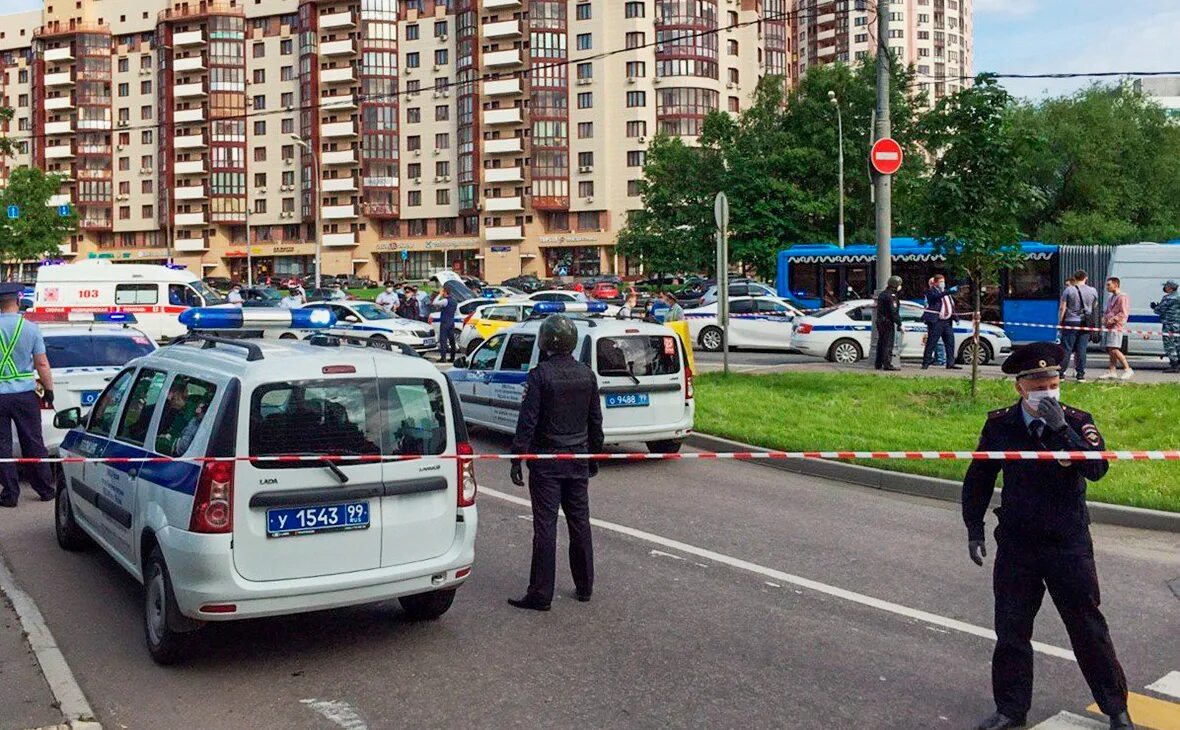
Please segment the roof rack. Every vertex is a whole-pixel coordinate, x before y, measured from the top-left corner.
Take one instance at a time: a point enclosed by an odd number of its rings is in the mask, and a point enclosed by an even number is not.
[[[251,362],[259,361],[265,359],[263,352],[257,343],[241,339],[233,339],[222,337],[218,337],[197,332],[191,332],[175,339],[169,344],[201,343],[201,349],[212,349],[219,345],[231,347],[236,347],[246,350],[247,354],[246,361]]]
[[[322,347],[338,347],[343,343],[386,350],[392,352],[396,350],[403,355],[421,357],[421,354],[405,343],[395,342],[387,340],[375,340],[361,336],[341,334],[317,333],[305,340],[311,345]]]

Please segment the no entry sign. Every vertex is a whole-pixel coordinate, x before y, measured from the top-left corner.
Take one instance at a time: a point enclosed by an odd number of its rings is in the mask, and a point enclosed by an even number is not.
[[[893,139],[888,137],[877,140],[871,149],[870,158],[871,163],[878,173],[885,175],[892,175],[901,167],[903,159],[903,151],[899,144]]]

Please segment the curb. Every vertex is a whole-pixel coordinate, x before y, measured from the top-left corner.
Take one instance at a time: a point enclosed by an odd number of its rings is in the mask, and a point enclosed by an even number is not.
[[[77,730],[102,730],[102,726],[96,719],[90,705],[61,652],[40,611],[30,596],[18,586],[12,573],[0,554],[0,592],[7,596],[15,611],[47,683],[69,728]]]
[[[787,460],[768,459],[751,462],[759,466],[828,479],[890,492],[911,495],[957,503],[961,501],[961,484],[955,481],[900,472],[882,470],[866,466],[823,459]],[[1176,533],[1180,533],[1180,513],[1100,503],[1089,501],[1087,505],[1092,523]],[[691,435],[685,440],[688,445],[704,450],[722,452],[767,450],[763,447],[698,432]],[[996,504],[1000,489],[992,502]]]

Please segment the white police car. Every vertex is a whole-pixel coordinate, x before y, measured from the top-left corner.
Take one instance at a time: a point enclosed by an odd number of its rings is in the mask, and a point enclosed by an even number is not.
[[[661,453],[677,452],[684,438],[692,432],[694,420],[693,377],[682,342],[675,332],[661,325],[634,321],[572,316],[580,337],[572,355],[595,371],[602,399],[605,443],[612,444],[643,440],[650,451]],[[555,302],[539,302],[532,308],[533,319],[492,335],[468,357],[459,359],[447,375],[457,390],[468,422],[506,433],[514,433],[528,372],[538,361],[537,335],[544,316],[555,313],[602,313],[606,304],[567,304]]]
[[[804,314],[788,302],[776,296],[740,296],[729,299],[728,343],[731,348],[762,349],[787,349],[791,348],[792,321]],[[684,311],[693,341],[699,344],[704,351],[719,352],[722,344],[722,333],[717,317],[718,302]]]
[[[376,342],[390,342],[408,346],[420,353],[436,349],[437,343],[434,331],[424,322],[400,318],[371,302],[317,302],[304,305],[302,309],[331,311],[335,318],[335,325],[330,329],[330,333],[361,337]],[[297,336],[292,333],[283,333],[280,337],[289,339]]]
[[[600,312],[607,316],[615,316],[619,311],[620,307],[596,300],[583,292],[559,289],[538,291],[528,295],[527,298],[535,302],[552,302],[582,305],[596,305],[600,303],[606,308]]]
[[[803,354],[824,357],[830,361],[843,364],[856,363],[870,351],[871,332],[875,303],[866,299],[848,301],[795,320],[790,346]],[[953,326],[957,351],[954,355],[959,362],[968,363],[974,357],[983,365],[1011,352],[1012,343],[1002,328],[987,324],[980,324],[980,353],[975,352],[971,322],[964,320]],[[927,328],[921,320],[923,306],[916,303],[902,301],[900,307],[903,324],[903,330],[899,345],[901,357],[905,359],[920,359],[923,353]]]
[[[329,335],[309,341],[228,339],[194,333],[131,363],[114,378],[84,418],[77,407],[57,414],[58,425],[72,427],[60,449],[65,457],[174,458],[170,461],[65,463],[61,474],[55,514],[57,538],[63,548],[77,551],[93,539],[145,587],[145,633],[150,654],[161,664],[180,659],[204,622],[281,615],[398,598],[411,618],[432,619],[446,612],[471,569],[477,524],[475,480],[465,426],[453,388],[435,368],[420,359],[342,343]],[[181,322],[219,330],[258,327],[249,310],[189,309]],[[286,327],[308,326],[311,318],[292,315]],[[329,313],[312,313],[330,327]],[[389,460],[398,454],[422,458]]]

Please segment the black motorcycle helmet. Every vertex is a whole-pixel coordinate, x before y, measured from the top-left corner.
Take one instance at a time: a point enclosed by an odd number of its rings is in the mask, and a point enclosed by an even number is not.
[[[554,314],[547,317],[541,325],[539,334],[541,351],[552,355],[572,353],[576,345],[578,336],[576,326],[566,315]]]

